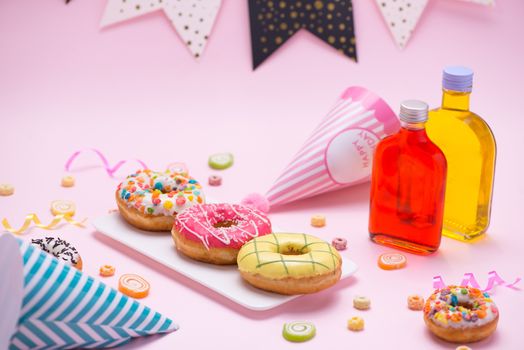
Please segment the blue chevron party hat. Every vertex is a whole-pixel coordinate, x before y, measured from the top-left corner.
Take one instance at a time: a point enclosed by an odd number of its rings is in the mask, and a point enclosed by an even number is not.
[[[87,275],[26,242],[16,239],[10,234],[0,235],[0,261],[3,269],[19,270],[21,286],[9,285],[9,295],[0,286],[0,307],[14,305],[19,309],[16,314],[18,321],[0,321],[0,338],[11,332],[8,343],[4,345],[0,339],[1,350],[7,345],[10,350],[23,349],[60,349],[113,347],[127,342],[136,337],[175,331],[178,327],[173,321]],[[6,258],[1,255],[8,251],[15,258]],[[13,246],[18,253],[13,255]]]

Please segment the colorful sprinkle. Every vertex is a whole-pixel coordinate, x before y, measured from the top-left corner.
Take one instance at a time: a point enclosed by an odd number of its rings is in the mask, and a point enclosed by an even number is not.
[[[128,207],[132,207],[144,214],[157,215],[173,215],[197,203],[204,203],[205,201],[200,184],[195,180],[189,177],[187,173],[174,172],[175,167],[173,171],[169,170],[165,172],[156,172],[148,169],[144,170],[140,170],[135,173],[128,176],[118,187],[118,194],[122,200],[127,202]]]

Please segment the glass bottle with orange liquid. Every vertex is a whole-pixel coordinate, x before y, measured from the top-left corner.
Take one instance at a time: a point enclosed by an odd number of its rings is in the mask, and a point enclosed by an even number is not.
[[[447,158],[448,168],[443,231],[443,235],[464,241],[468,241],[481,236],[487,230],[490,220],[491,204],[496,152],[496,146],[493,134],[486,122],[480,117],[469,110],[470,94],[472,90],[473,71],[468,68],[456,66],[445,68],[443,72],[443,91],[442,106],[429,112],[429,119],[427,125],[427,133],[431,140],[441,148]]]
[[[440,245],[444,206],[444,197],[446,181],[446,160],[444,154],[426,135],[425,125],[428,115],[428,105],[422,101],[410,100],[402,103],[400,112],[401,128],[399,132],[389,136],[380,141],[375,151],[372,170],[369,227],[370,237],[374,242],[420,254],[429,254],[436,251]]]

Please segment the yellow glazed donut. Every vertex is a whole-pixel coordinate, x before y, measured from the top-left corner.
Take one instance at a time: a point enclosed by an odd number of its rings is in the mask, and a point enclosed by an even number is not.
[[[131,224],[140,229],[151,231],[170,231],[173,225],[175,216],[180,212],[196,204],[204,203],[205,198],[200,185],[197,181],[189,177],[186,172],[157,172],[145,169],[130,175],[119,185],[116,191],[116,199],[120,214]]]
[[[237,259],[238,268],[243,278],[249,283],[258,288],[282,294],[301,294],[318,292],[335,284],[340,278],[342,261],[338,252],[328,243],[311,235],[294,233],[273,233],[264,236],[258,237],[248,242],[240,249]]]

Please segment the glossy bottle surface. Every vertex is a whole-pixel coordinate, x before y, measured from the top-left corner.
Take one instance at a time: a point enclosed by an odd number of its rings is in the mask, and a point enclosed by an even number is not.
[[[399,132],[384,139],[377,146],[374,157],[371,186],[370,214],[369,229],[371,239],[378,243],[420,254],[428,254],[437,250],[440,244],[444,206],[444,198],[446,179],[446,159],[440,149],[431,142],[421,124],[418,129],[409,129],[404,125]]]
[[[469,111],[469,99],[470,93],[444,90],[442,107],[429,112],[429,119],[426,125],[428,136],[445,154],[448,164],[448,169],[443,234],[446,236],[465,241],[471,240],[484,234],[489,226],[490,218],[492,191],[494,176],[496,149],[495,139],[488,125],[477,115]]]

